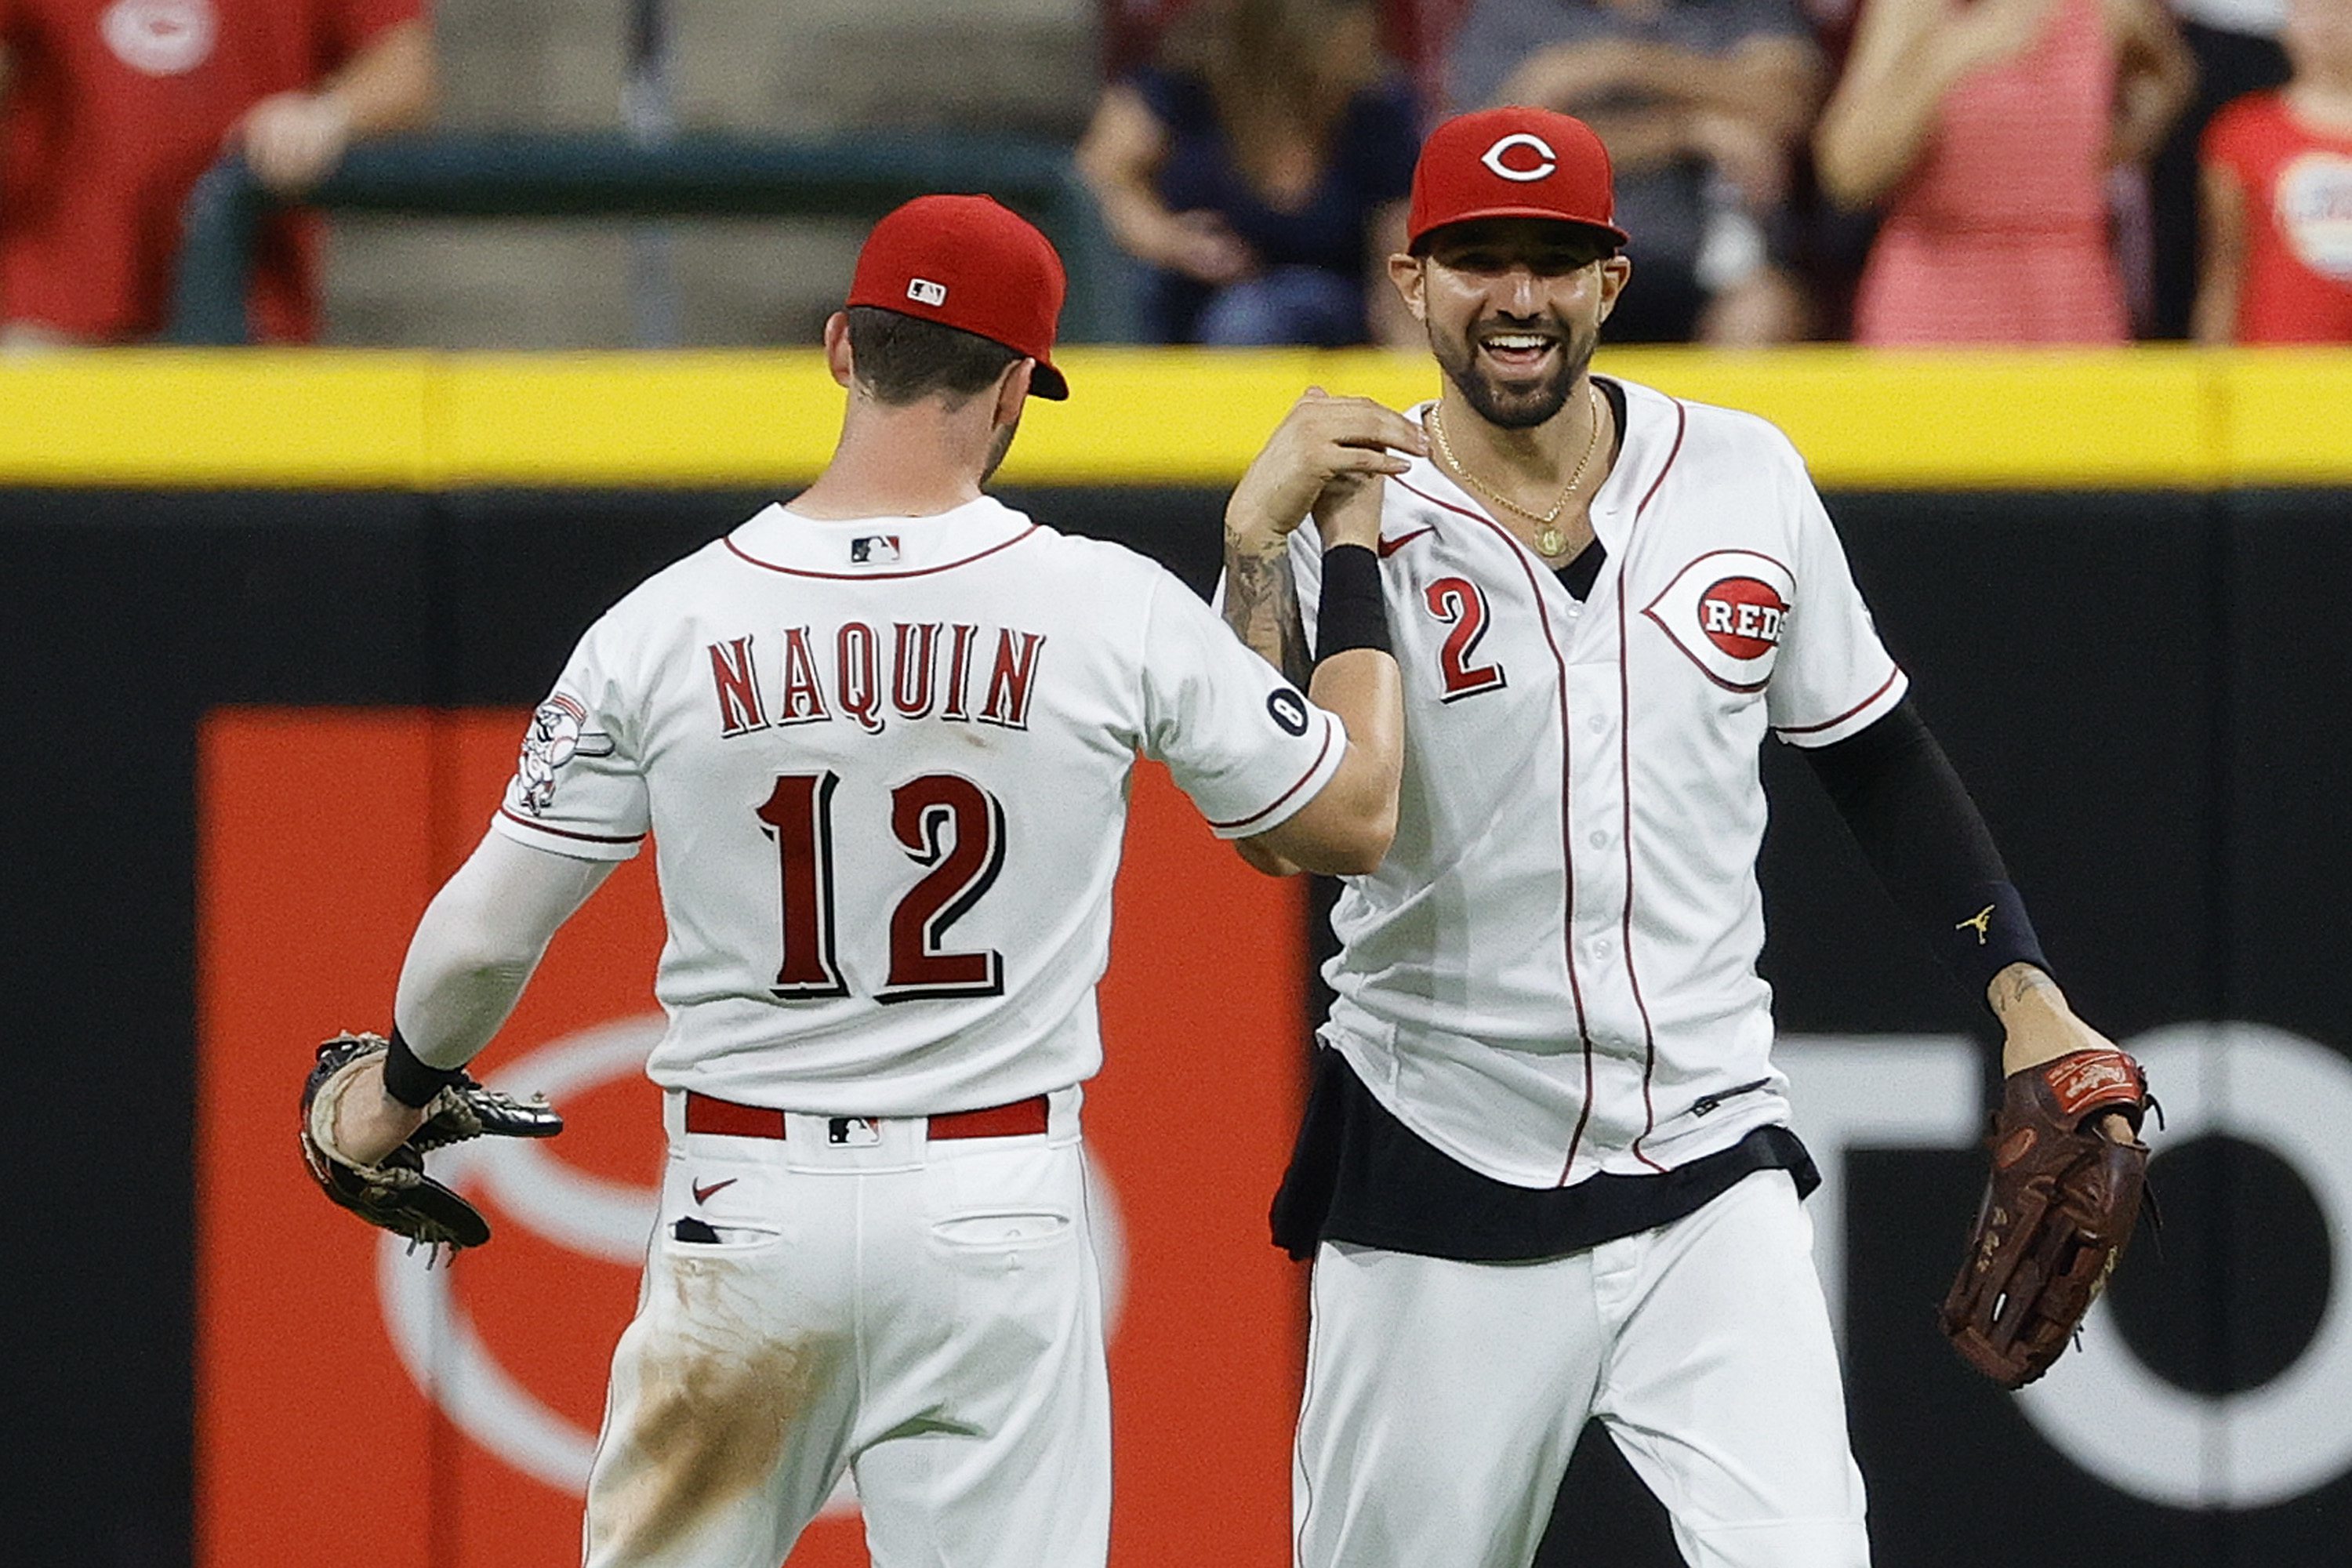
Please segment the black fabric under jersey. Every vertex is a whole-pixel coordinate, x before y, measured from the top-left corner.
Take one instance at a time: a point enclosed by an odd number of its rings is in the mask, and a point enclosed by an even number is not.
[[[1270,1215],[1275,1244],[1303,1261],[1325,1240],[1461,1261],[1529,1261],[1560,1257],[1685,1218],[1757,1170],[1788,1169],[1801,1197],[1821,1184],[1819,1173],[1797,1135],[1784,1125],[1760,1127],[1730,1148],[1654,1175],[1594,1175],[1569,1187],[1530,1189],[1495,1180],[1452,1159],[1404,1126],[1366,1089],[1340,1052],[1326,1047],[1318,1050],[1314,1083],[1294,1152]]]
[[[1580,603],[1588,600],[1608,554],[1601,541],[1596,536],[1570,562],[1556,569],[1556,575],[1571,596]]]
[[[1854,736],[1803,752],[1890,896],[1924,929],[1937,953],[1979,1000],[1998,971],[2017,961],[2049,969],[2029,918],[1983,818],[1939,744],[1907,697],[1893,710]]]

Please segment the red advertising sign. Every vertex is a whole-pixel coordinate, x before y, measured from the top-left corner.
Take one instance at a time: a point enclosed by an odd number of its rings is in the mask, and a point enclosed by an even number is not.
[[[661,1021],[649,988],[662,934],[650,856],[625,865],[558,938],[515,1016],[475,1068],[499,1085],[549,1090],[569,1125],[551,1145],[462,1146],[434,1156],[436,1171],[477,1199],[495,1226],[493,1244],[436,1269],[322,1201],[299,1166],[293,1110],[312,1044],[338,1028],[384,1028],[407,935],[434,890],[476,843],[510,769],[527,715],[520,710],[230,710],[204,725],[200,776],[196,1559],[200,1568],[364,1562],[381,1568],[553,1568],[578,1563],[581,1500],[611,1349],[632,1311],[662,1152],[657,1094],[640,1071]],[[1102,1006],[1108,1065],[1088,1090],[1086,1113],[1110,1311],[1115,1432],[1114,1563],[1286,1562],[1288,1449],[1303,1337],[1302,1275],[1266,1244],[1265,1215],[1300,1100],[1302,925],[1298,886],[1256,877],[1214,839],[1156,767],[1138,777]],[[865,1563],[853,1497],[842,1496],[793,1553],[793,1568]]]

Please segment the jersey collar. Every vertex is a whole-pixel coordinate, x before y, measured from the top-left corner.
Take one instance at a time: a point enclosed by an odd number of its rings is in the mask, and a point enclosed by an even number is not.
[[[886,517],[846,521],[809,519],[772,502],[726,536],[725,546],[736,558],[751,566],[789,574],[846,581],[909,577],[948,570],[990,555],[1025,538],[1037,525],[991,497],[982,497],[943,513],[924,517]]]
[[[1612,558],[1620,558],[1643,502],[1670,461],[1679,434],[1681,409],[1675,400],[1652,389],[1613,377],[1598,377],[1624,392],[1627,414],[1616,461],[1594,495],[1589,512],[1595,535]],[[1496,510],[1479,495],[1459,483],[1434,453],[1418,462],[1412,478],[1416,485],[1436,484],[1446,500],[1484,517],[1497,518]],[[1426,427],[1433,400],[1414,405],[1410,414]]]
[[[1685,411],[1677,400],[1646,386],[1612,377],[1606,379],[1624,394],[1626,407],[1618,458],[1595,497],[1589,512],[1595,533],[1613,556],[1621,557],[1645,505],[1675,458],[1681,440]]]

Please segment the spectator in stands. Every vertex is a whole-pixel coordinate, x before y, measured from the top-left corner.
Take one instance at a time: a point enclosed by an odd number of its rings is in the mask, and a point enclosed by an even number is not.
[[[1633,235],[1642,284],[1622,296],[1608,324],[1612,340],[1759,344],[1804,336],[1808,310],[1785,265],[1790,164],[1821,101],[1825,72],[1807,25],[1790,0],[1475,0],[1451,47],[1447,79],[1457,108],[1518,102],[1571,112],[1595,127],[1615,163],[1618,222]]]
[[[2176,121],[2150,170],[2153,264],[2153,336],[2173,340],[2189,336],[2192,308],[2201,275],[2200,149],[2204,129],[2222,108],[2244,95],[2284,86],[2290,73],[2279,37],[2285,16],[2285,0],[2172,0],[2172,9],[2197,68],[2196,89],[2188,109]]]
[[[2193,323],[2199,342],[2352,343],[2352,0],[2291,0],[2282,37],[2294,74],[2285,89],[2244,97],[2218,114],[2205,134],[2202,156],[2206,261]]]
[[[300,192],[331,171],[353,139],[423,122],[435,95],[435,59],[421,0],[0,0],[0,341],[11,345],[119,342],[153,336],[164,324],[185,199],[199,175],[226,151],[241,151],[258,178],[278,192]],[[257,243],[251,309],[258,333],[268,341],[304,342],[315,335],[315,222],[288,213],[270,219]]]
[[[1152,268],[1146,307],[1155,341],[1226,345],[1417,343],[1417,329],[1385,279],[1386,257],[1403,248],[1403,212],[1420,136],[1408,85],[1380,52],[1372,0],[1200,0],[1172,26],[1153,64],[1106,89],[1078,150],[1078,163],[1119,246]]]
[[[2156,0],[1866,0],[1845,74],[1825,110],[1816,136],[1816,167],[1826,194],[1849,209],[1879,203],[1886,213],[1864,270],[1855,307],[1855,337],[1865,342],[2122,342],[2131,336],[2122,282],[2109,236],[2109,172],[2145,165],[2191,89],[2192,63]]]

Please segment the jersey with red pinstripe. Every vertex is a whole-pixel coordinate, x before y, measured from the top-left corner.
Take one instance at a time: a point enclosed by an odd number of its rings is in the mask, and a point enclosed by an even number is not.
[[[1788,1116],[1783,1078],[1770,1066],[1770,990],[1754,970],[1764,926],[1754,867],[1767,817],[1757,754],[1768,731],[1796,745],[1822,745],[1859,731],[1901,701],[1907,680],[1882,647],[1801,460],[1779,431],[1762,420],[1622,383],[1628,410],[1621,455],[1591,509],[1606,564],[1582,604],[1474,497],[1427,459],[1388,485],[1381,551],[1391,632],[1404,676],[1407,745],[1398,837],[1379,873],[1349,879],[1332,919],[1343,947],[1326,972],[1339,996],[1324,1033],[1382,1103],[1422,1137],[1475,1171],[1527,1187],[1675,1168]],[[1291,558],[1310,632],[1320,557],[1310,524],[1294,536]]]
[[[592,626],[531,724],[495,827],[561,855],[621,859],[654,837],[668,934],[656,985],[670,1023],[648,1066],[656,1081],[752,1105],[860,1117],[918,1115],[1003,1104],[1081,1082],[1101,1063],[1093,989],[1103,970],[1130,771],[1139,755],[1160,759],[1223,837],[1264,832],[1299,809],[1336,771],[1347,740],[1337,719],[1306,702],[1171,574],[1119,546],[1062,535],[985,498],[938,517],[818,522],[775,506],[639,586]]]

